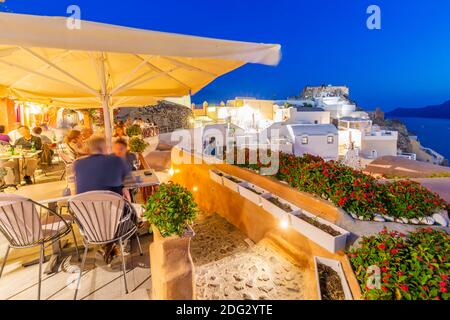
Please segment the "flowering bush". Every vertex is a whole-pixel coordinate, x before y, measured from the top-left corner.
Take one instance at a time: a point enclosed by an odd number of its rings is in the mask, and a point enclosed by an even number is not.
[[[450,299],[450,259],[450,235],[442,231],[436,231],[431,228],[421,229],[406,235],[395,231],[389,232],[385,227],[378,235],[363,238],[359,248],[352,249],[348,254],[351,263],[361,287],[363,298],[373,300],[383,299],[388,300],[411,300]]]
[[[170,182],[166,184],[162,184],[154,194],[148,198],[146,205],[144,206],[145,210],[144,215],[150,223],[157,227],[164,238],[173,235],[182,236],[185,232],[188,225],[196,218],[198,210],[196,202],[194,200],[192,193],[181,185]]]
[[[396,181],[381,185],[379,187],[382,194],[386,198],[384,202],[387,210],[389,214],[395,217],[401,217],[412,218],[423,217],[430,214],[437,209],[445,209],[447,206],[446,202],[435,193],[433,193],[416,182],[410,181]]]
[[[330,201],[337,206],[366,219],[371,219],[376,213],[408,218],[421,217],[432,214],[434,210],[446,208],[447,204],[436,194],[423,187],[417,183],[409,181],[401,181],[380,185],[375,178],[360,171],[353,169],[338,162],[332,161],[326,162],[320,157],[307,154],[301,157],[280,153],[279,164],[279,170],[276,176],[279,180],[285,181],[291,186],[301,191],[311,193]],[[241,164],[241,166],[257,169],[262,165],[251,165]]]

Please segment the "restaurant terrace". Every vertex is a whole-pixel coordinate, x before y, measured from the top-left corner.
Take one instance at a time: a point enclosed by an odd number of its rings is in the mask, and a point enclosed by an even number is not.
[[[0,300],[272,300],[330,300],[448,298],[448,267],[441,258],[449,252],[448,204],[441,196],[410,180],[379,178],[335,161],[308,154],[298,155],[282,152],[275,139],[255,144],[238,142],[238,133],[245,137],[256,135],[228,122],[212,124],[209,128],[196,126],[189,98],[219,77],[246,64],[277,65],[282,57],[280,45],[214,39],[131,28],[80,20],[80,28],[68,29],[66,18],[0,13]],[[415,249],[430,250],[430,244],[441,250],[431,253],[434,260],[427,292],[415,287],[415,279],[394,277],[395,284],[366,283],[374,271],[386,276],[384,269],[371,270],[368,261],[388,261],[392,270],[415,273],[414,266],[398,263],[398,258],[425,255]],[[325,124],[331,133],[324,141],[337,147],[337,129],[331,124]],[[307,127],[296,127],[299,132]]]

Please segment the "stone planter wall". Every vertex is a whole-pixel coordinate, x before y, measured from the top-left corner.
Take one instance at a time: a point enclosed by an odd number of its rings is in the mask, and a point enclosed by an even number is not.
[[[152,277],[152,299],[157,300],[191,300],[195,299],[194,266],[190,252],[190,245],[191,237],[180,237],[174,236],[166,238],[162,237],[158,229],[152,226],[154,240],[150,246],[150,261]]]

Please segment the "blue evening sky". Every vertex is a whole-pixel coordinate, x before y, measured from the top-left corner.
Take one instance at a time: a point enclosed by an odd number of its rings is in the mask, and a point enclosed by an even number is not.
[[[437,104],[450,99],[450,0],[323,0],[319,1],[303,0],[168,0],[129,0],[125,1],[97,0],[66,0],[50,1],[6,0],[5,4],[12,12],[45,15],[66,15],[66,7],[72,3],[81,6],[82,19],[155,30],[237,40],[282,44],[283,58],[278,67],[248,65],[220,78],[193,97],[195,102],[224,100],[239,96],[254,96],[260,98],[281,99],[298,94],[305,85],[333,84],[350,86],[351,97],[368,110],[380,105],[385,111],[397,107],[417,107],[432,104]],[[382,15],[382,30],[368,30],[366,26],[366,8],[372,4],[380,5]],[[0,10],[5,11],[5,6],[0,3]]]

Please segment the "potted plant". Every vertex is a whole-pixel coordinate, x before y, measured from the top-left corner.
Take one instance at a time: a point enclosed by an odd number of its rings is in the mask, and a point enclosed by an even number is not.
[[[138,125],[132,125],[126,128],[126,133],[131,139],[131,137],[140,136],[142,134],[142,130],[140,126]]]
[[[197,205],[191,192],[179,184],[171,183],[161,185],[155,193],[149,197],[144,208],[145,210],[144,215],[151,225],[153,232],[154,240],[150,247],[150,261],[152,273],[152,287],[153,299],[171,300],[190,299],[194,299],[195,294],[194,289],[194,267],[190,253],[190,242],[194,233],[190,227],[190,225],[197,215],[198,211]]]
[[[316,280],[318,291],[318,300],[353,300],[352,294],[344,274],[342,266],[339,261],[316,256],[314,257]]]
[[[129,142],[129,147],[131,152],[137,153],[141,153],[145,151],[145,150],[149,145],[146,141],[136,136],[132,138],[131,138]]]
[[[291,218],[292,227],[296,230],[316,243],[331,252],[335,253],[340,250],[344,250],[346,246],[346,242],[349,232],[324,219],[323,219],[303,210],[293,214],[295,215]]]

